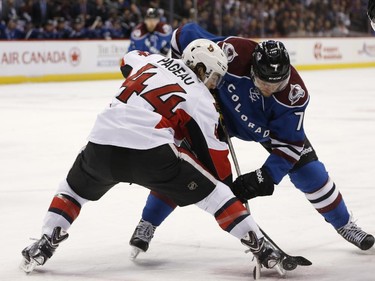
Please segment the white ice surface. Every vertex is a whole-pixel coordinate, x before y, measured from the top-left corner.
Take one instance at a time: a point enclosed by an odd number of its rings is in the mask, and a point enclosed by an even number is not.
[[[99,201],[86,204],[70,230],[70,238],[61,245],[51,260],[28,276],[17,268],[21,260],[21,250],[31,243],[30,237],[39,238],[43,218],[59,182],[64,178],[78,151],[85,144],[87,135],[98,113],[111,99],[122,81],[98,81],[92,82],[0,85],[0,281],[23,280],[83,281],[102,280],[146,281],[252,280],[251,273],[254,263],[238,241],[220,229],[213,218],[194,206],[177,209],[158,229],[148,252],[140,255],[135,262],[129,260],[130,249],[128,241],[139,219],[148,191],[136,185],[119,184]],[[366,69],[304,72],[301,73],[310,92],[311,100],[305,119],[305,128],[308,136],[343,196],[359,225],[369,232],[375,234],[375,81],[375,68]],[[251,210],[258,223],[284,250],[293,255],[302,255],[313,261],[313,266],[298,268],[286,276],[287,280],[352,281],[375,281],[375,249],[363,252],[343,240],[335,231],[312,207],[301,193],[292,186],[287,177],[276,189],[274,196],[250,201]],[[242,171],[248,171],[258,168],[268,155],[259,144],[233,140]],[[273,271],[264,271],[263,280],[281,280]]]

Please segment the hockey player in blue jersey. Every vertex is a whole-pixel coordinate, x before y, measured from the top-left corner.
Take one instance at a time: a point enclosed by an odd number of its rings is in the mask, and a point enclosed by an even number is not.
[[[153,54],[158,54],[167,55],[170,50],[170,44],[172,33],[172,29],[170,25],[166,23],[160,21],[160,14],[158,10],[154,8],[149,8],[146,13],[144,21],[136,26],[131,33],[130,44],[128,50],[129,52],[135,50],[146,51]]]
[[[362,250],[367,250],[373,246],[375,238],[357,226],[350,214],[340,192],[326,170],[325,165],[319,160],[315,150],[306,136],[303,125],[305,110],[309,101],[309,93],[302,79],[294,67],[290,63],[288,52],[281,42],[271,40],[260,43],[248,39],[237,37],[222,38],[211,34],[204,30],[194,23],[190,23],[182,26],[173,32],[172,41],[172,56],[180,57],[184,49],[189,42],[197,38],[205,38],[214,41],[221,47],[228,58],[228,71],[224,79],[224,83],[218,91],[217,97],[224,119],[225,125],[230,136],[239,138],[243,140],[259,142],[270,154],[261,167],[255,171],[240,176],[233,182],[233,192],[243,202],[254,197],[271,195],[274,190],[274,186],[280,183],[284,176],[289,175],[292,182],[300,191],[304,193],[307,199],[323,217],[342,237]],[[152,192],[148,198],[139,224],[136,228],[130,241],[135,253],[147,250],[155,230],[174,209],[176,205],[173,201],[160,194]]]

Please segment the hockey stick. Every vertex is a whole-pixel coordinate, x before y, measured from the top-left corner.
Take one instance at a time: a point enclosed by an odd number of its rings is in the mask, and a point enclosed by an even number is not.
[[[301,256],[292,256],[286,253],[271,239],[263,229],[258,226],[260,230],[265,237],[275,248],[279,250],[281,254],[285,257],[282,262],[282,265],[284,269],[290,271],[295,269],[298,265],[303,266],[307,266],[312,265],[311,261]],[[242,175],[240,169],[239,165],[233,145],[228,133],[227,134],[226,128],[222,128],[226,136],[231,156],[236,170],[237,176],[238,176]],[[248,202],[245,202],[245,206],[247,209],[250,214],[250,210]],[[255,277],[255,273],[254,271],[254,275]]]

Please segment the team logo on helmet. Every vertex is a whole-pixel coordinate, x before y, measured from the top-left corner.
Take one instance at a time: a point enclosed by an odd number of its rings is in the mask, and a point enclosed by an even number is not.
[[[208,51],[213,52],[214,52],[214,47],[210,44],[208,48],[207,47]]]
[[[232,44],[223,42],[222,49],[228,60],[228,63],[233,61],[236,56],[238,56],[238,55],[235,50]]]
[[[270,64],[271,67],[273,67],[275,72],[277,72],[280,65],[281,64]]]

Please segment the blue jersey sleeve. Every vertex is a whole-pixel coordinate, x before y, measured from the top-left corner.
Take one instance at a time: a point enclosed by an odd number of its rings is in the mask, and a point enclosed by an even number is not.
[[[174,31],[172,37],[172,42],[171,46],[172,52],[172,56],[176,58],[180,58],[183,51],[189,43],[197,39],[201,39],[201,38],[210,40],[214,42],[224,41],[225,37],[218,36],[210,33],[195,23],[193,22],[189,23],[183,25]]]
[[[277,116],[277,118],[269,123],[271,147],[272,149],[271,153],[263,165],[271,175],[275,183],[278,184],[282,179],[293,167],[295,163],[297,163],[300,158],[302,152],[305,139],[305,133],[303,127],[303,121],[306,105],[297,109],[286,111],[283,116]]]

